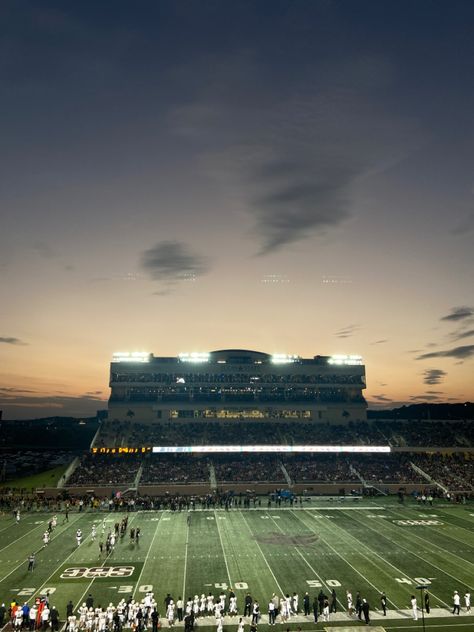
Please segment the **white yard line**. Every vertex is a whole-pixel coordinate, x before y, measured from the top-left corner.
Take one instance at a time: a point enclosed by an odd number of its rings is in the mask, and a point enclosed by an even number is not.
[[[371,586],[376,590],[379,595],[382,593],[382,590],[376,586],[362,573],[356,568],[343,556],[331,545],[327,542],[321,534],[315,531],[312,526],[308,524],[295,514],[298,520],[299,520],[308,528],[316,534],[317,534],[322,541],[341,559],[349,566],[359,575]],[[401,609],[391,600],[387,598],[387,600],[394,606],[397,611]]]
[[[214,515],[217,529],[221,546],[223,554],[225,564],[229,581],[229,586],[231,587],[232,586],[232,582],[228,564],[226,556],[222,538],[219,526],[219,522],[218,518],[216,514],[216,510],[214,510]]]
[[[73,550],[65,559],[61,560],[61,563],[41,586],[30,598],[32,601],[36,595],[41,593],[41,590],[47,585],[50,580],[58,571],[70,557],[76,553],[80,547],[76,546]],[[92,535],[89,534],[84,537],[83,545],[87,539]],[[78,518],[75,522],[77,522]]]
[[[474,567],[474,563],[470,562],[467,559],[459,557],[459,556],[437,545],[430,541],[429,545],[435,547],[447,554],[448,557],[457,557],[463,564],[467,563]],[[411,518],[407,518],[406,514],[399,513],[392,509],[388,510],[395,516],[402,516],[396,519],[407,519],[411,520]],[[472,530],[465,529],[464,527],[457,526],[447,522],[448,526],[464,529],[472,536]],[[461,543],[467,544],[466,542],[457,538],[447,533],[446,536],[452,539]],[[422,540],[426,545],[426,540],[412,531],[411,535],[416,538]]]
[[[88,594],[89,590],[93,583],[96,578],[94,577],[91,581],[86,589],[79,599],[78,598],[77,603],[79,606],[82,602],[86,594]],[[103,567],[105,563],[110,556],[113,552],[112,550],[105,558],[100,567]],[[130,522],[131,523],[140,512],[138,511],[136,512],[135,512]],[[106,515],[110,516],[112,512],[110,512]]]
[[[1,583],[22,566],[28,563],[28,559],[26,558],[11,571],[6,575],[0,578],[0,583]],[[44,550],[44,546],[40,547],[36,552],[35,550],[35,556],[43,550]],[[64,532],[66,530],[64,530],[54,538],[50,539],[50,543],[52,542]],[[79,519],[77,518],[75,522]]]
[[[362,546],[367,549],[373,554],[380,558],[383,562],[389,565],[403,576],[411,581],[412,579],[410,576],[394,565],[385,558],[381,556],[372,549],[358,540],[353,536],[345,529],[338,525],[334,525],[356,541],[359,546]],[[357,521],[358,523],[371,530],[376,532],[379,536],[386,537],[378,530],[373,529],[365,522],[361,522]],[[450,606],[440,598],[434,593],[430,586],[430,593],[441,603],[448,607]],[[406,588],[408,592],[411,592],[410,589]],[[396,543],[395,542],[396,546],[402,546]]]
[[[445,570],[441,568],[432,562],[426,557],[424,557],[412,551],[401,544],[397,542],[396,545],[428,564],[453,579],[457,582],[463,585],[469,584],[469,582],[465,582],[454,576]],[[386,539],[393,544],[393,542],[390,538],[379,531],[372,528],[367,523],[363,523],[364,526],[372,531],[376,531],[380,536]],[[420,537],[412,533],[409,535],[414,535],[423,542],[426,547],[427,541]],[[437,597],[441,603],[444,603],[448,608],[453,606],[451,606],[442,600]],[[450,555],[449,551],[444,551],[446,550],[442,549],[447,555],[448,558]],[[391,527],[397,528],[390,523],[389,523]],[[433,543],[429,542],[429,546]],[[434,594],[431,590],[430,593]]]
[[[183,580],[183,588],[182,595],[183,595],[182,599],[184,600],[186,599],[185,595],[187,568],[188,547],[189,531],[189,513],[187,514],[186,523],[186,532],[185,555],[184,563]]]
[[[158,531],[158,528],[161,523],[161,519],[163,515],[163,513],[162,513],[158,521],[157,521],[155,529],[152,540],[150,544],[147,552],[145,557],[143,565],[134,589],[132,594],[134,598],[136,596],[135,595],[139,586],[142,575],[149,556],[152,549],[153,544]]]
[[[255,543],[258,548],[260,553],[275,582],[280,592],[280,595],[284,595],[284,592],[277,580],[259,544],[257,540],[255,539],[254,538]],[[255,538],[255,535],[250,528],[241,510],[239,512],[251,535]]]
[[[294,548],[295,550],[304,562],[312,571],[319,581],[324,584],[329,592],[332,590],[321,577],[313,567],[306,559],[296,545]],[[283,529],[280,526],[274,519],[271,515],[270,518],[274,522],[275,526],[279,529],[281,533],[284,533]],[[340,604],[343,610],[345,610],[345,604],[338,599],[336,601]]]

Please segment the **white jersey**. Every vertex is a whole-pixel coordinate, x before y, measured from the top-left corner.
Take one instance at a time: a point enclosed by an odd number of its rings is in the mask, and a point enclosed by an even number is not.
[[[238,613],[237,612],[237,598],[235,597],[230,597],[229,608],[229,613],[234,614]]]

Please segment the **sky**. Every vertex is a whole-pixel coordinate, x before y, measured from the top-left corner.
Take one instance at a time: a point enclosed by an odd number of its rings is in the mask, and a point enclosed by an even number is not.
[[[357,0],[218,0],[54,1],[2,0],[0,11],[0,404],[5,419],[58,415],[87,415],[107,406],[109,363],[114,351],[149,351],[159,356],[231,348],[302,355],[361,354],[366,364],[368,405],[387,407],[418,402],[474,401],[474,80],[474,4],[469,0]]]

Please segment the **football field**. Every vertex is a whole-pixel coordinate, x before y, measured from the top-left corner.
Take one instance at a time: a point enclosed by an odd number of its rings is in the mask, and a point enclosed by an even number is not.
[[[76,607],[91,593],[95,604],[105,606],[131,596],[140,600],[149,590],[154,592],[162,619],[165,615],[164,598],[168,592],[176,599],[212,592],[215,596],[231,587],[236,592],[239,613],[243,612],[244,595],[248,592],[259,601],[263,615],[259,627],[266,627],[268,602],[274,592],[280,595],[299,593],[301,609],[303,594],[308,591],[311,601],[322,590],[328,596],[334,588],[338,599],[337,615],[331,615],[330,623],[314,623],[313,617],[294,616],[285,627],[308,629],[358,626],[360,622],[346,614],[345,591],[359,592],[370,603],[373,626],[380,625],[385,629],[422,629],[421,617],[414,623],[409,609],[411,595],[415,593],[421,605],[419,584],[428,585],[431,598],[432,613],[425,618],[425,629],[474,631],[474,618],[465,614],[463,594],[474,587],[474,507],[443,504],[419,507],[407,500],[407,506],[400,506],[393,499],[352,501],[348,498],[345,502],[317,500],[296,507],[219,510],[137,512],[130,513],[127,534],[119,539],[112,554],[99,556],[99,542],[125,514],[97,512],[71,512],[67,523],[61,513],[49,545],[43,548],[42,537],[52,514],[24,513],[18,525],[10,514],[0,518],[0,602],[8,603],[15,598],[22,603],[49,592],[51,604],[57,607],[63,621],[66,603],[71,599]],[[451,615],[453,590],[461,595],[462,616]],[[388,599],[388,617],[380,617],[380,594],[384,590]],[[140,527],[141,537],[138,544],[130,541],[129,532],[132,527]],[[33,572],[27,572],[27,557],[36,551],[36,565]],[[237,630],[237,623],[226,616],[224,629]],[[79,527],[83,533],[83,543],[77,547],[75,535]],[[215,625],[211,618],[204,618],[197,626]],[[91,530],[95,522],[97,530],[96,540],[92,541]]]

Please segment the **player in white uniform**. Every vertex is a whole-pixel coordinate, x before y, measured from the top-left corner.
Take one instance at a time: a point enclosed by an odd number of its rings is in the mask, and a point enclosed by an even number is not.
[[[82,533],[81,529],[77,529],[76,534],[76,539],[78,548],[79,547],[82,541]]]
[[[206,607],[206,598],[205,594],[201,594],[199,609],[199,613],[201,617],[205,615]]]
[[[169,603],[166,614],[169,626],[172,627],[174,626],[174,620],[175,616],[174,613],[175,609],[173,600],[172,599]]]
[[[49,543],[50,539],[50,535],[48,531],[45,531],[43,535],[43,546],[46,547]]]
[[[68,632],[77,632],[77,620],[75,615],[72,615],[68,617],[68,623],[67,628]]]
[[[91,537],[92,541],[95,541],[96,535],[96,525],[94,524],[93,523],[91,533]]]
[[[79,614],[79,629],[85,629],[86,625],[86,620],[87,612],[88,610],[86,605],[85,602],[79,608],[78,610]]]
[[[229,604],[229,615],[233,616],[237,614],[237,600],[236,596],[232,596],[234,597],[230,597]]]
[[[245,625],[242,617],[240,617],[238,627],[237,632],[244,632],[244,625]]]
[[[195,617],[198,617],[199,613],[200,606],[199,599],[198,595],[195,595],[194,597],[192,609]]]
[[[464,598],[466,610],[469,614],[471,611],[471,596],[469,591],[466,591]]]
[[[352,616],[353,612],[353,599],[352,594],[348,589],[346,592],[347,606],[347,608],[349,616]]]
[[[418,620],[417,607],[417,601],[415,596],[413,595],[412,595],[410,600],[413,618],[415,621]]]
[[[208,614],[212,614],[214,611],[214,598],[212,594],[210,592],[206,599],[207,603],[207,612]]]

